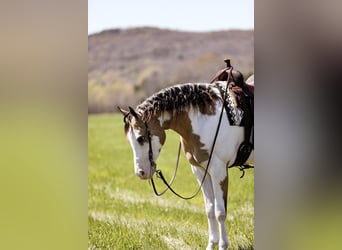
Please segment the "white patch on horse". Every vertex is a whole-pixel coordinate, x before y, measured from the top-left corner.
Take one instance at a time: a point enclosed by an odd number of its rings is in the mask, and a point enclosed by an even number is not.
[[[135,174],[142,179],[149,179],[154,175],[154,171],[151,167],[149,157],[149,145],[148,141],[145,141],[142,146],[137,140],[140,136],[147,136],[140,133],[141,132],[130,127],[127,135],[127,139],[129,140],[133,153],[134,162]],[[151,135],[151,142],[153,155],[153,159],[155,162],[160,153],[160,150],[162,146],[159,136]]]
[[[170,121],[172,117],[171,116],[169,113],[170,112],[163,112],[159,118],[158,118],[160,126],[162,127],[164,123],[165,122]]]

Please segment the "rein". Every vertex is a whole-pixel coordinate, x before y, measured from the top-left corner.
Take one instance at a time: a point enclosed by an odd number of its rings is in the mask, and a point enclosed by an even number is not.
[[[163,195],[171,186],[176,176],[179,164],[180,153],[181,149],[181,143],[179,143],[177,159],[174,173],[170,183],[167,183],[165,179],[160,170],[156,170],[156,164],[153,159],[153,155],[151,139],[151,134],[146,122],[145,121],[145,126],[147,131],[147,135],[149,144],[149,160],[151,165],[150,170],[154,170],[156,172],[157,176],[158,177],[162,178],[167,187],[161,192],[160,191],[159,195],[157,191],[152,177],[151,181],[152,179],[152,184],[155,194],[159,196]]]
[[[149,145],[149,160],[151,165],[151,169],[156,170],[156,175],[157,175],[158,178],[163,179],[162,180],[166,186],[166,189],[160,193],[157,192],[154,182],[153,177],[151,177],[151,181],[152,185],[155,195],[160,196],[165,193],[168,189],[174,194],[180,198],[185,200],[189,200],[197,196],[201,189],[203,185],[205,179],[207,175],[213,152],[220,127],[224,111],[226,104],[226,98],[228,90],[228,85],[230,74],[228,74],[228,79],[226,84],[226,88],[224,94],[222,107],[218,123],[210,153],[204,175],[202,179],[201,183],[197,191],[192,195],[188,197],[183,196],[177,193],[171,186],[176,174],[178,167],[180,152],[180,143],[179,145],[176,169],[173,177],[169,184],[166,180],[161,170],[157,170],[156,169],[156,165],[153,159],[153,156],[151,140],[151,135],[147,124],[145,121],[145,127],[146,127]],[[230,73],[233,68],[231,66]]]

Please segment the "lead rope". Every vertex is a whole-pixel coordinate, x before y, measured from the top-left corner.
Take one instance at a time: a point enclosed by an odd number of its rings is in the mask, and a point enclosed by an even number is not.
[[[210,153],[208,160],[207,166],[206,166],[204,175],[200,185],[198,189],[192,196],[186,197],[183,196],[177,193],[168,183],[163,175],[161,170],[156,170],[156,174],[158,178],[162,179],[167,188],[162,193],[158,193],[155,186],[154,181],[152,176],[151,181],[152,185],[155,195],[160,196],[168,190],[168,189],[174,194],[180,198],[185,200],[189,200],[197,196],[203,185],[205,179],[208,172],[209,167],[214,149],[216,141],[220,127],[222,119],[223,113],[224,108],[226,104],[226,98],[228,89],[229,75],[228,73],[228,78],[227,80],[226,87],[223,99],[223,103],[221,111],[217,128],[215,134],[212,147]],[[151,157],[152,153],[151,142],[150,134],[148,129],[148,136],[150,147],[149,158],[150,156],[151,168],[152,168],[154,162],[153,160],[153,156]],[[154,167],[155,169],[155,164]]]

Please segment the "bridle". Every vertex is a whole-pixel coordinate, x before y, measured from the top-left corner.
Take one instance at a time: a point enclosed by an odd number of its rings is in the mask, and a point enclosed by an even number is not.
[[[150,170],[153,170],[154,173],[156,170],[156,164],[153,158],[152,142],[151,133],[149,128],[147,124],[147,122],[144,122],[145,127],[148,141],[149,147],[149,151],[148,153],[150,165]]]
[[[172,184],[174,180],[178,169],[181,147],[181,143],[179,143],[177,159],[175,168],[173,176],[170,181],[169,183],[166,181],[161,171],[156,169],[156,164],[153,158],[152,142],[152,138],[150,130],[146,121],[144,123],[147,137],[149,145],[149,151],[148,153],[150,165],[150,171],[151,181],[154,192],[157,196],[161,196],[162,195],[169,189],[170,189]],[[162,192],[158,193],[156,189],[151,171],[156,173],[157,177],[162,179],[165,184],[166,182],[166,187]]]

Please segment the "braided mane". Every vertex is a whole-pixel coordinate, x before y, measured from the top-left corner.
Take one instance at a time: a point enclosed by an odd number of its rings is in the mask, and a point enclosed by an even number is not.
[[[160,91],[149,97],[141,104],[136,108],[137,112],[141,114],[143,121],[148,121],[152,116],[159,115],[164,112],[169,112],[172,116],[177,114],[183,111],[188,111],[190,107],[202,113],[209,114],[215,114],[215,102],[220,98],[219,94],[214,90],[216,85],[204,83],[187,83],[185,84],[181,84],[166,88]]]

